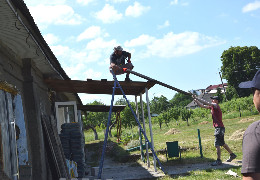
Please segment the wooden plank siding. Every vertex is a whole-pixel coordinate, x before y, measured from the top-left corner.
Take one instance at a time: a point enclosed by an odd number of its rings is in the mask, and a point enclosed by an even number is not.
[[[0,111],[1,131],[1,143],[2,147],[1,156],[3,157],[2,162],[1,161],[3,171],[9,178],[14,180],[18,179],[18,164],[17,159],[18,161],[17,154],[16,142],[15,127],[15,121],[13,112],[12,95],[1,90],[0,91]]]

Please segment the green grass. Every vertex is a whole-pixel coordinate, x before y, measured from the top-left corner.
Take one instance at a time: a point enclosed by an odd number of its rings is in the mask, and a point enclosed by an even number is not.
[[[195,121],[191,119],[188,127],[186,121],[180,121],[180,125],[176,125],[176,122],[170,122],[167,127],[164,123],[161,129],[158,124],[153,124],[152,127],[155,151],[162,152],[157,154],[160,160],[163,165],[169,165],[184,164],[197,163],[208,162],[212,161],[216,159],[216,151],[214,145],[214,130],[211,118],[207,118]],[[225,141],[233,152],[238,156],[237,160],[242,160],[242,139],[240,138],[231,139],[231,137],[237,130],[237,132],[245,130],[252,122],[260,119],[260,115],[255,115],[236,118],[233,118],[235,115],[231,113],[229,116],[225,115],[225,119],[223,120],[226,130],[225,137]],[[224,173],[229,170],[206,170],[204,171],[195,171],[185,175],[181,176],[166,176],[161,179],[238,179]],[[172,158],[167,162],[165,155],[161,150],[166,149],[166,141],[178,141],[182,149],[185,149],[182,152],[182,161],[177,158]],[[109,138],[111,142],[112,142],[118,146],[116,147],[117,153],[113,155],[118,159],[120,159],[120,154],[124,154],[126,148],[128,147],[121,144],[116,144],[116,137]],[[90,130],[85,132],[86,145],[89,145],[98,142],[94,140],[93,132]],[[123,134],[133,134],[133,136],[138,132],[138,128],[136,127],[132,129],[122,129]],[[203,158],[200,157],[199,143],[198,138],[198,130],[196,129],[200,129],[201,140],[202,146]],[[228,152],[222,148],[222,160],[226,160],[229,156]],[[173,128],[179,130],[179,133],[168,135],[164,134]],[[103,130],[99,130],[98,133],[100,141],[104,140],[104,134]],[[146,133],[150,141],[149,125],[146,122]],[[241,168],[239,167],[237,168],[232,168],[231,170],[238,173],[241,176],[240,172]],[[112,134],[116,135],[116,128],[112,129]],[[140,151],[136,151],[129,154],[140,154]],[[233,117],[231,119],[227,119],[226,117]],[[205,123],[206,120],[209,123]]]
[[[168,175],[162,178],[157,178],[161,180],[177,179],[182,180],[186,179],[193,180],[224,180],[224,179],[228,180],[237,179],[241,179],[240,170],[240,168],[238,167],[236,168],[231,168],[230,170],[237,173],[239,177],[236,177],[224,174],[230,169],[213,169],[198,171],[192,171],[186,174],[182,175],[170,176]]]

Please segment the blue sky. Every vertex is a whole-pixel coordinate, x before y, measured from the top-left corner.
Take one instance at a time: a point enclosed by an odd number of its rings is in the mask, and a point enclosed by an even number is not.
[[[233,46],[255,46],[260,47],[260,1],[256,0],[184,0],[100,0],[24,0],[30,11],[43,36],[66,72],[72,79],[79,80],[91,79],[96,80],[107,79],[112,81],[112,75],[108,72],[109,58],[115,45],[120,45],[127,51],[131,52],[132,56],[133,70],[140,73],[186,91],[194,89],[202,89],[208,86],[221,83],[219,75],[221,64],[220,58],[223,51]],[[164,95],[170,100],[176,92],[156,84],[149,92],[150,101],[154,96]],[[110,105],[111,96],[105,95],[97,95],[79,94],[84,104],[98,100]],[[145,81],[145,80],[130,74],[131,79],[135,81]],[[118,79],[123,81],[126,75],[120,75]],[[123,96],[116,96],[116,100]],[[133,101],[134,97],[127,97]]]

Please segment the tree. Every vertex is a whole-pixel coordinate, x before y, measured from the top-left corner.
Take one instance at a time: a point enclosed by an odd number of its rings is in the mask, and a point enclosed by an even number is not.
[[[224,96],[223,98],[223,93],[222,93],[220,88],[217,88],[217,93],[215,94],[219,97],[219,101],[220,103],[223,102]]]
[[[121,113],[121,118],[122,124],[125,128],[129,127],[131,128],[136,125],[137,125],[135,118],[129,106],[127,106]],[[133,102],[129,102],[134,112],[136,111],[135,103]]]
[[[106,124],[108,117],[108,113],[106,112],[87,112],[86,116],[84,116],[83,121],[86,130],[87,129],[92,129],[94,133],[95,140],[98,140],[98,135],[96,129],[96,127],[101,125],[102,124]],[[104,105],[104,103],[97,101],[95,101],[91,103],[88,103],[88,105]]]
[[[118,99],[115,103],[115,105],[128,105],[125,98],[122,98]]]
[[[187,126],[189,126],[188,120],[191,116],[193,112],[191,111],[193,110],[188,110],[185,108],[184,107],[181,111],[181,115],[182,119],[183,120],[187,122]]]
[[[159,123],[160,129],[161,129],[163,121],[163,117],[162,113],[156,117],[155,120],[155,121]]]
[[[236,46],[238,47],[231,47],[223,52],[221,57],[222,65],[221,67],[222,77],[228,81],[229,86],[233,86],[236,90],[238,90],[238,86],[240,82],[252,80],[255,74],[260,67],[260,50],[255,46],[246,47],[242,47]],[[242,90],[239,92],[241,96],[248,96],[250,93],[250,91],[246,91]]]
[[[178,107],[173,107],[175,108],[171,108],[168,110],[170,114],[171,118],[175,120],[178,126],[178,119],[180,115],[180,111]]]
[[[164,111],[159,114],[156,118],[156,120],[159,124],[161,130],[161,127],[163,123],[164,122],[168,128],[168,124],[172,118],[171,115],[170,111],[168,110],[166,111]]]
[[[227,100],[230,100],[234,98],[238,98],[239,97],[235,88],[234,87],[229,85],[226,90],[226,96]]]
[[[181,93],[176,93],[173,98],[169,101],[172,106],[175,107],[182,107],[182,108],[188,105],[193,99],[190,95],[185,95]]]
[[[164,111],[165,111],[169,108],[170,104],[166,97],[162,95],[160,96],[162,97],[154,97],[150,103],[150,107],[151,113],[154,113],[159,114]]]

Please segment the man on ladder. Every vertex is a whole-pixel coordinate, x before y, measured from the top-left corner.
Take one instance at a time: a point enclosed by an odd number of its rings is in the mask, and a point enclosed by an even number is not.
[[[123,48],[120,46],[116,46],[115,48],[114,46],[114,51],[110,56],[110,66],[115,74],[115,75],[119,75],[125,73],[127,69],[128,69],[132,70],[134,66],[132,65],[131,60],[131,53],[127,52],[128,51],[123,51]],[[128,72],[126,75],[125,81],[130,81],[129,74]],[[127,63],[125,63],[125,61],[127,58]]]

